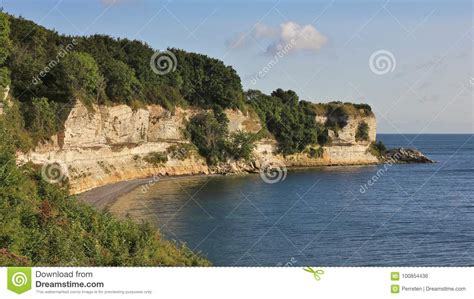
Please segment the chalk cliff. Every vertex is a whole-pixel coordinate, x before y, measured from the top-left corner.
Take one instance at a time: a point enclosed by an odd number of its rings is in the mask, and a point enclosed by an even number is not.
[[[200,110],[176,108],[173,113],[156,104],[142,109],[134,110],[125,105],[107,106],[95,106],[89,110],[78,101],[72,109],[65,123],[64,133],[52,136],[50,143],[38,145],[34,150],[27,153],[17,153],[20,164],[29,161],[39,164],[49,164],[57,167],[47,174],[53,176],[52,180],[69,179],[71,194],[79,193],[100,186],[120,181],[159,175],[178,175],[255,172],[266,162],[275,161],[289,167],[337,165],[372,164],[380,161],[366,150],[375,139],[376,131],[376,121],[374,116],[351,116],[345,120],[346,125],[337,131],[328,131],[332,141],[323,147],[322,153],[316,157],[303,153],[294,154],[285,157],[276,153],[277,145],[274,139],[268,138],[260,140],[256,143],[252,161],[233,161],[209,168],[204,159],[195,150],[191,155],[176,158],[169,154],[169,148],[190,142],[184,136],[185,121]],[[242,130],[249,132],[258,132],[262,127],[258,118],[237,110],[226,110],[230,131]],[[157,152],[168,155],[168,159],[165,163],[153,164],[144,159],[148,154]],[[362,121],[368,125],[369,140],[356,141],[356,130]],[[327,122],[327,116],[318,115],[316,121]]]

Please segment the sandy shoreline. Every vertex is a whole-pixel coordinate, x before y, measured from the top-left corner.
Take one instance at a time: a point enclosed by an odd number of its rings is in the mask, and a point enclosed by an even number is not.
[[[150,182],[154,182],[155,183],[163,181],[180,179],[198,177],[221,176],[214,174],[210,175],[200,174],[198,175],[182,175],[176,176],[150,177],[119,182],[98,187],[85,192],[81,193],[75,195],[79,200],[92,205],[97,208],[102,209],[109,207],[113,204],[122,196],[131,192],[137,188]]]

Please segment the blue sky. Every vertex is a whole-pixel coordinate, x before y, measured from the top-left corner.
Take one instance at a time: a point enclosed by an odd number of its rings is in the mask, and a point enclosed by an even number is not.
[[[294,89],[302,99],[318,102],[335,100],[370,103],[378,119],[378,132],[389,133],[472,133],[474,129],[474,102],[473,98],[474,74],[473,54],[474,36],[472,19],[473,9],[471,1],[351,1],[347,0],[309,1],[205,1],[98,0],[0,0],[0,5],[9,13],[22,16],[65,34],[89,34],[99,33],[142,40],[157,49],[175,47],[215,57],[234,67],[241,77],[244,88],[259,89],[268,93],[277,88]],[[381,53],[381,64],[387,57],[388,66],[380,65],[379,74],[369,62],[373,53]],[[278,45],[290,47],[288,51],[279,50]]]

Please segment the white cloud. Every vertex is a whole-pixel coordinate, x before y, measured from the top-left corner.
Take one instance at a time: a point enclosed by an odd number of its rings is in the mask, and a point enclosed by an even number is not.
[[[291,49],[296,50],[300,49],[303,50],[308,50],[317,51],[327,43],[327,37],[321,33],[312,25],[308,25],[302,26],[296,23],[292,22],[288,22],[280,25],[281,29],[281,38],[280,42],[283,44],[287,44],[294,41],[295,46]]]
[[[295,22],[288,21],[290,22],[283,23],[278,27],[273,27],[259,23],[256,24],[250,33],[241,33],[231,40],[226,43],[229,48],[243,48],[252,45],[257,42],[261,45],[263,44],[267,46],[266,52],[272,54],[284,47],[291,44],[291,52],[300,50],[319,51],[327,42],[327,37],[311,25],[301,25]]]

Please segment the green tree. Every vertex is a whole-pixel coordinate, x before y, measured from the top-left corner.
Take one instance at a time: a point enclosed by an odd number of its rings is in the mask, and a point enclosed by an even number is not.
[[[8,15],[4,13],[0,9],[0,97],[3,97],[3,91],[10,83],[10,74],[8,69],[4,66],[7,59],[10,53],[11,46],[10,33],[10,24]]]
[[[0,12],[0,65],[3,65],[8,57],[10,52],[11,45],[10,34],[10,27],[9,16],[1,11]]]
[[[107,95],[112,101],[130,104],[134,100],[141,98],[139,92],[141,88],[141,84],[136,77],[133,69],[123,62],[118,60],[113,59],[109,59],[104,66],[104,71],[103,71],[107,84],[106,91]]]
[[[101,88],[104,88],[103,81],[104,81],[97,64],[93,57],[90,54],[82,52],[72,52],[65,56],[62,62],[64,69],[67,83],[75,92],[79,92],[81,96],[83,96],[89,99],[98,97],[96,96],[101,93]]]
[[[237,131],[230,134],[228,142],[227,150],[230,156],[237,160],[243,159],[244,160],[248,160],[251,158],[252,152],[255,146],[254,143],[257,137],[256,134],[249,133],[241,131]]]
[[[204,157],[206,157],[208,163],[213,165],[220,161],[224,161],[227,157],[226,146],[226,140],[228,132],[227,129],[227,123],[222,123],[218,121],[213,112],[204,112],[198,114],[191,118],[191,119],[187,126],[187,131],[192,141],[197,148],[199,153]]]
[[[41,98],[33,98],[31,105],[28,112],[28,120],[29,118],[28,128],[32,133],[35,143],[42,140],[46,140],[58,132],[59,127],[58,124],[58,107],[56,103],[48,100],[48,99],[43,97]]]
[[[315,113],[310,103],[299,100],[295,92],[278,89],[269,96],[264,94],[259,91],[251,90],[247,92],[246,96],[249,103],[255,110],[268,130],[278,141],[279,151],[285,154],[290,154],[303,151],[307,145],[318,143],[318,132],[321,131],[315,121]]]
[[[182,50],[176,49],[170,49],[177,57],[177,72],[182,81],[179,85],[181,93],[187,101],[193,105],[208,108],[217,105],[223,108],[242,108],[243,100],[243,93],[240,78],[232,67],[224,65],[223,62],[209,57],[205,55],[193,53],[188,53]]]

